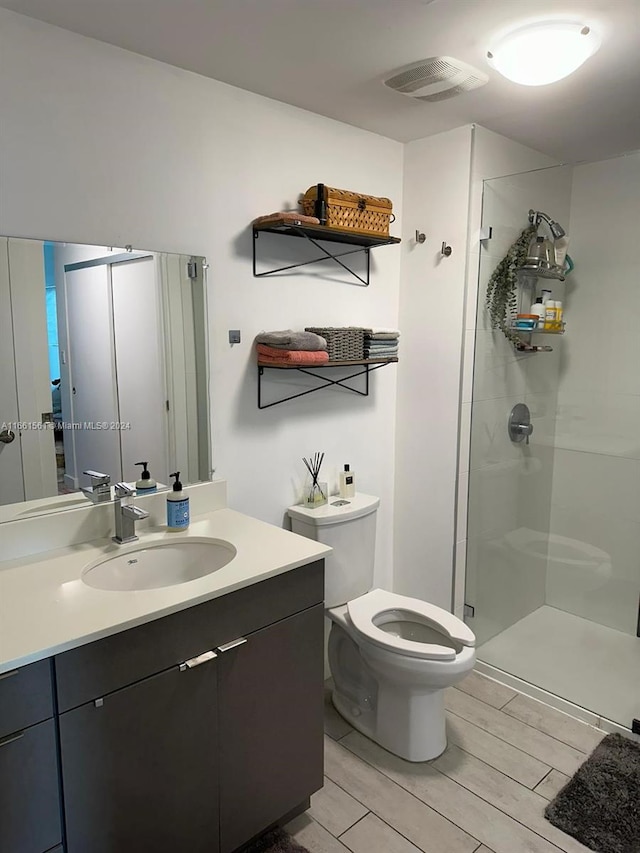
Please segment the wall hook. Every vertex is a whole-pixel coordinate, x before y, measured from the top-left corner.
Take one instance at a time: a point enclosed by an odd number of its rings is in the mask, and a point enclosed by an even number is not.
[[[452,247],[448,245],[447,244],[447,243],[443,241],[441,250],[441,254],[446,257],[449,257],[452,253]]]
[[[417,230],[416,229],[415,235],[415,239],[417,244],[422,244],[425,242],[426,238],[426,234]]]

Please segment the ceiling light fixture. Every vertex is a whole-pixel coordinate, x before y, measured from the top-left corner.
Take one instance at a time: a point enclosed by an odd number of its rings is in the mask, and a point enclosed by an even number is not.
[[[549,21],[535,23],[521,27],[503,36],[487,53],[488,63],[506,78],[521,85],[534,86],[547,85],[568,76],[580,67],[600,47],[600,38],[591,28],[580,23],[561,21]]]

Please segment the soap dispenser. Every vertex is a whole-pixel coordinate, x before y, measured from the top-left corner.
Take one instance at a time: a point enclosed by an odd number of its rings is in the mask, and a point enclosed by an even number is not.
[[[133,463],[137,466],[143,466],[143,470],[140,477],[135,484],[135,488],[138,495],[151,493],[157,491],[157,484],[155,480],[151,478],[151,473],[147,470],[148,462]]]
[[[184,531],[189,525],[190,520],[189,503],[189,498],[187,494],[183,492],[183,486],[179,479],[181,472],[175,472],[168,476],[176,478],[171,490],[167,497],[167,530],[174,532]]]

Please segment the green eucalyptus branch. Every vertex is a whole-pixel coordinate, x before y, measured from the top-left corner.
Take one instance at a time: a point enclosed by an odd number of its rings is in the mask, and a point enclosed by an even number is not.
[[[491,328],[502,331],[506,338],[514,344],[519,343],[521,337],[510,327],[515,318],[517,311],[517,271],[523,264],[528,253],[528,245],[537,232],[537,227],[532,225],[525,228],[492,273],[488,283],[486,297],[486,306],[489,312]]]

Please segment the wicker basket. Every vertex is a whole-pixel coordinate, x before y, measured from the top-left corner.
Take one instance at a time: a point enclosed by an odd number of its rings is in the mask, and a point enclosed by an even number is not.
[[[319,186],[324,192],[326,207],[326,226],[354,232],[365,235],[388,237],[390,223],[394,218],[392,211],[392,202],[388,198],[372,196],[326,186],[321,184],[310,187],[305,193],[301,201],[304,215],[318,216],[316,205]]]
[[[313,332],[323,337],[327,342],[327,348],[330,361],[356,360],[360,361],[364,359],[364,339],[365,329],[357,327],[306,327],[305,331]]]

